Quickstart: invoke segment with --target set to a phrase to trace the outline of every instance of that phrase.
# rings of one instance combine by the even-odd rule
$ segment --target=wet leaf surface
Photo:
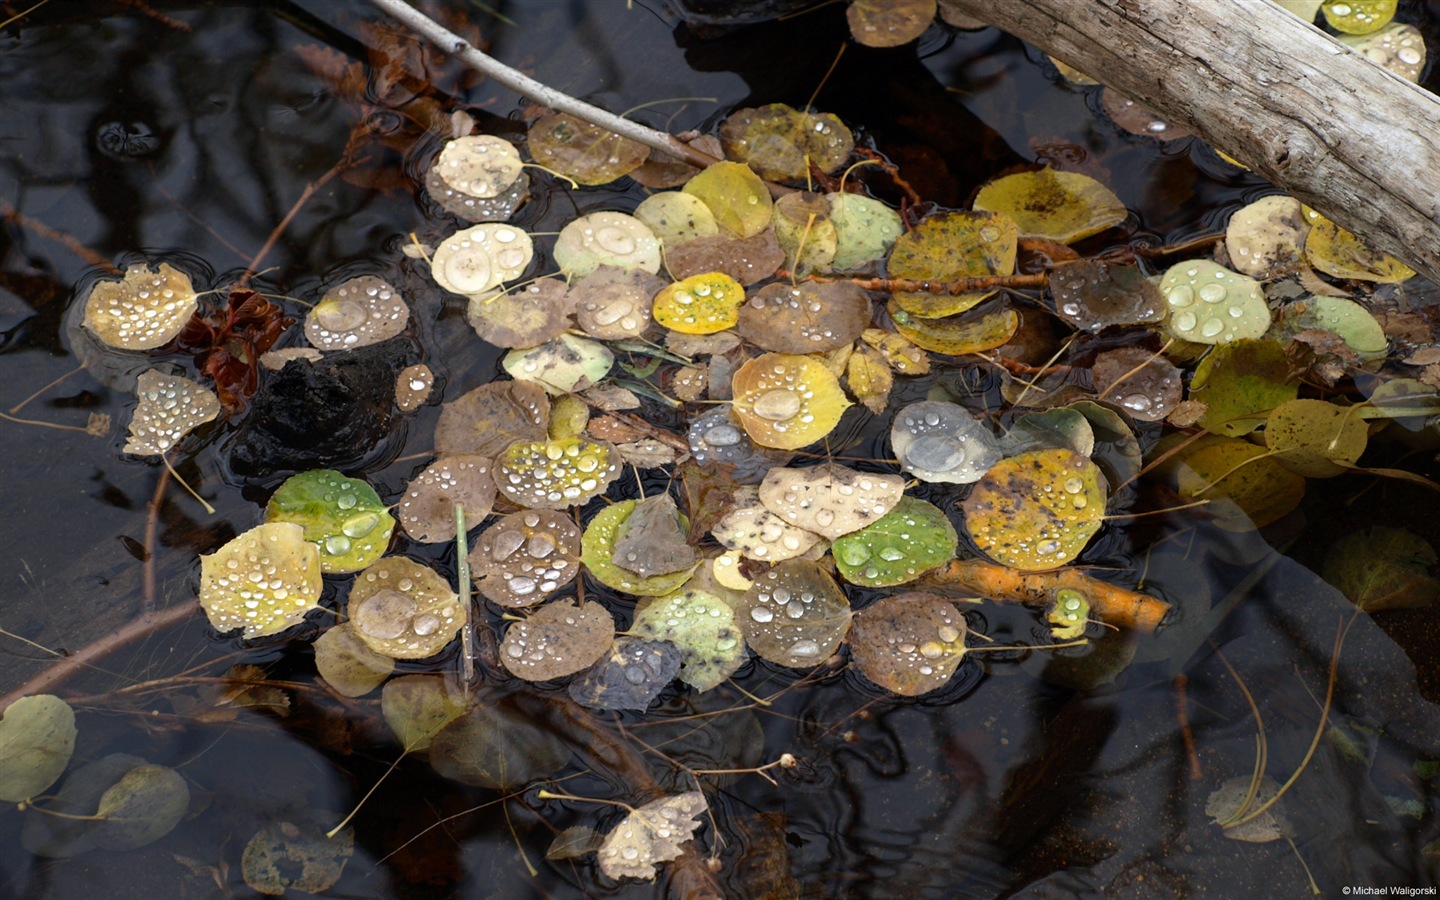
[[[546,510],[524,510],[499,519],[477,538],[468,556],[471,572],[478,590],[489,600],[503,607],[516,608],[536,605],[572,581],[579,572],[581,532],[563,513]]]
[[[698,561],[698,553],[687,541],[687,522],[679,511],[673,498],[668,493],[638,500],[631,512],[620,525],[611,560],[618,566],[645,577],[693,569]]]
[[[774,663],[794,668],[811,668],[822,664],[838,649],[850,629],[851,615],[849,600],[831,576],[818,564],[807,560],[793,559],[781,563],[756,577],[755,582],[735,608],[737,619],[744,633],[746,642],[756,654]]]
[[[1206,411],[1198,422],[1210,432],[1233,437],[1250,433],[1260,426],[1271,409],[1298,396],[1298,386],[1290,381],[1288,363],[1283,346],[1276,342],[1265,340],[1247,340],[1216,348],[1199,363],[1191,380],[1190,398],[1206,404]]]
[[[493,477],[500,493],[522,506],[541,509],[562,509],[583,504],[602,493],[620,473],[620,466],[610,445],[572,437],[556,440],[516,442],[496,458]]]
[[[834,463],[803,468],[776,468],[766,475],[759,488],[759,499],[764,506],[789,524],[832,540],[872,524],[896,507],[903,495],[904,481],[899,476],[862,472]]]
[[[952,603],[931,594],[908,592],[880,599],[856,614],[850,642],[853,660],[863,675],[873,683],[902,696],[919,696],[944,686],[954,674],[966,652],[964,640],[968,630],[964,618]]]
[[[372,650],[355,635],[353,628],[348,622],[328,628],[314,643],[316,670],[334,690],[347,697],[360,697],[380,686],[394,671],[394,660]]]
[[[656,877],[656,864],[675,859],[684,852],[682,845],[690,840],[694,831],[701,826],[700,815],[708,808],[704,796],[699,790],[665,797],[633,810],[606,837],[597,851],[601,870],[607,877],[652,880]]]
[[[797,285],[778,283],[768,285],[755,292],[739,310],[738,334],[766,351],[789,354],[805,354],[830,351],[850,344],[859,339],[871,322],[872,305],[868,295],[856,285],[842,282],[830,283],[805,282]]]
[[[544,389],[530,381],[498,381],[480,386],[443,406],[435,433],[436,452],[440,455],[472,454],[493,458],[517,441],[542,439],[546,437],[550,414],[550,402]]]
[[[163,262],[154,270],[142,262],[128,267],[121,281],[98,281],[92,289],[85,304],[84,326],[106,345],[123,350],[146,350],[160,347],[177,337],[198,309],[198,301],[189,276]]]
[[[1158,289],[1136,266],[1119,266],[1096,260],[1079,260],[1055,266],[1050,272],[1049,285],[1057,313],[1077,327],[1097,331],[1109,326],[1129,324],[1151,324],[1163,321],[1166,310]]]
[[[749,167],[737,162],[722,161],[711,165],[686,182],[683,191],[696,197],[710,209],[721,232],[734,238],[752,238],[764,232],[770,224],[773,212],[773,202],[762,180]]]
[[[439,459],[412,479],[396,509],[406,533],[415,540],[424,543],[441,543],[455,540],[456,521],[455,508],[457,504],[463,509],[466,523],[471,524],[483,521],[492,510],[496,492],[487,458],[470,455],[458,455]]]
[[[195,428],[215,419],[221,412],[220,402],[213,393],[192,381],[151,369],[139,375],[136,391],[139,401],[131,419],[128,436],[122,452],[143,456],[157,456],[166,453]]]
[[[1107,500],[1106,481],[1095,463],[1070,449],[1037,450],[1004,459],[988,471],[963,503],[967,530],[981,551],[1002,564],[1025,570],[1045,570],[1068,563],[1080,554],[1101,525]]]
[[[645,577],[619,566],[614,562],[616,542],[624,525],[635,510],[636,501],[626,500],[611,504],[594,517],[584,531],[582,542],[582,559],[586,568],[594,578],[610,588],[639,596],[657,596],[670,593],[689,580],[694,566],[674,572]]]
[[[925,501],[906,495],[891,511],[863,529],[836,539],[831,549],[839,572],[848,582],[867,587],[891,586],[910,582],[955,556],[958,540],[954,526],[939,508]]]
[[[683,659],[679,650],[673,643],[622,636],[616,639],[607,656],[570,684],[567,689],[571,698],[582,705],[596,709],[645,711],[678,674]]]
[[[732,384],[735,414],[751,439],[761,446],[789,450],[798,449],[819,440],[834,429],[845,409],[851,405],[839,387],[838,378],[821,363],[810,357],[788,354],[767,353],[748,361],[736,371]]]
[[[973,483],[1001,458],[998,442],[982,422],[964,407],[943,401],[922,401],[904,407],[897,413],[890,433],[891,445],[902,469],[926,482]]]
[[[1193,260],[1172,265],[1161,281],[1160,290],[1170,311],[1167,327],[1176,338],[1197,343],[1222,344],[1237,340],[1260,338],[1270,327],[1271,315],[1258,282],[1206,260]]]
[[[950,211],[927,218],[895,240],[886,268],[891,278],[951,282],[962,278],[1012,274],[1015,265],[1018,235],[1016,223],[1008,216],[993,211]],[[943,293],[897,292],[892,295],[892,304],[917,318],[934,319],[965,312],[995,291],[979,291],[953,295]]]
[[[358,571],[377,561],[387,550],[396,522],[374,489],[363,480],[348,478],[336,470],[320,469],[293,476],[284,482],[266,505],[265,518],[267,523],[289,523],[303,527],[304,539],[318,547],[321,572],[341,574]]]
[[[386,557],[358,574],[350,589],[346,609],[357,636],[374,651],[396,659],[423,659],[434,655],[446,646],[467,622],[468,614],[443,576],[429,567],[404,557]]]
[[[147,764],[131,768],[100,796],[95,813],[99,819],[93,833],[93,841],[98,848],[113,851],[131,850],[150,844],[168,834],[186,814],[190,799],[189,787],[184,778],[172,768],[158,765]]]
[[[527,618],[510,626],[506,631],[500,649],[500,661],[511,674],[528,681],[548,681],[567,676],[588,668],[610,649],[615,635],[614,622],[608,611],[597,602],[587,601],[577,607],[574,599],[564,598],[545,604]]]
[[[657,641],[669,641],[680,650],[682,661],[679,679],[700,692],[711,690],[725,681],[748,657],[742,634],[736,622],[734,611],[715,595],[700,590],[686,590],[643,602],[638,606],[630,630],[631,635]]]
[[[213,627],[224,633],[241,627],[246,639],[278,633],[303,620],[306,614],[317,607],[322,585],[320,553],[315,544],[305,540],[303,527],[291,523],[275,522],[261,525],[239,535],[211,555],[201,555],[201,581],[199,599]]]
[[[524,348],[533,347],[559,337],[572,325],[571,317],[576,310],[576,299],[570,295],[568,284],[557,278],[541,278],[521,287],[472,295],[467,308],[467,319],[481,339],[495,346],[505,348]]]
[[[251,837],[244,849],[241,861],[242,874],[247,885],[261,894],[281,896],[289,889],[311,894],[321,894],[330,889],[339,879],[354,850],[354,830],[347,827],[330,839],[318,813],[265,825]]]
[[[667,286],[658,292],[653,299],[652,314],[658,323],[679,333],[703,335],[711,334],[731,328],[738,322],[739,309],[745,301],[744,288],[730,276],[719,272],[691,276]]]
[[[1091,177],[1075,172],[1067,172],[1047,169],[1005,176],[983,186],[975,198],[974,209],[1003,213],[1015,222],[1022,236],[1050,238],[1068,244],[1123,223],[1129,213],[1112,191]]]
[[[628,271],[658,272],[661,262],[659,240],[644,223],[632,216],[616,212],[600,211],[573,220],[562,229],[551,250],[555,262],[566,275],[572,278],[584,277],[604,265]]]
[[[527,136],[528,146],[536,161],[548,168],[566,175],[585,185],[597,185],[609,183],[640,166],[651,153],[647,147],[579,119],[567,113],[549,113],[535,121],[529,128]]]
[[[727,158],[746,164],[763,178],[775,181],[804,181],[811,163],[826,173],[836,171],[851,154],[855,143],[850,130],[833,114],[803,112],[781,102],[758,108],[742,108],[729,115],[720,126],[719,136]]]
[[[1333,477],[1344,473],[1354,466],[1364,452],[1368,442],[1368,429],[1363,419],[1351,408],[1313,399],[1298,399],[1285,402],[1274,409],[1266,421],[1264,434],[1266,446],[1276,453],[1275,458],[1294,472],[1309,477]]]
[[[19,698],[5,710],[0,722],[0,801],[19,802],[38,796],[57,780],[67,767],[74,749],[76,730],[74,712],[66,702],[53,695],[44,694]]]
[[[409,323],[409,309],[399,292],[378,276],[368,275],[351,279],[326,292],[305,318],[306,339],[320,350],[342,350],[371,345],[401,334]]]

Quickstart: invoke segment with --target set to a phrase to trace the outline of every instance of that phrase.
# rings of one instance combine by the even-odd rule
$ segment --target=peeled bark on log
[[[1265,0],[952,0],[958,8],[1032,44],[1188,128],[1326,216],[1411,265],[1435,281],[1440,281],[1440,106],[1436,96],[1370,62],[1335,39]]]

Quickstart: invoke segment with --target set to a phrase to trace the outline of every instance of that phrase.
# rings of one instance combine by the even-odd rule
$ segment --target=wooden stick
[[[929,573],[921,580],[921,584],[943,589],[968,591],[995,601],[1047,605],[1057,589],[1074,589],[1086,595],[1092,615],[1110,624],[1153,633],[1171,609],[1165,601],[1093,578],[1076,569],[1064,568],[1046,572],[1028,572],[977,559],[961,560],[956,559]]]

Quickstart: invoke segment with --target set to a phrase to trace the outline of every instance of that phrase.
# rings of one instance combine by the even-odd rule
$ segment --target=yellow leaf
[[[885,409],[893,383],[893,375],[883,355],[873,348],[862,345],[857,347],[848,362],[847,377],[852,394],[874,414],[879,415]]]

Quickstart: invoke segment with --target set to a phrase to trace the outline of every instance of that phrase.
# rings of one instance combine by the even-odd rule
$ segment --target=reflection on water
[[[1205,797],[1226,778],[1251,774],[1257,725],[1217,646],[1254,696],[1266,726],[1269,772],[1282,782],[1304,760],[1320,716],[1335,631],[1349,607],[1310,571],[1333,536],[1376,522],[1398,521],[1435,540],[1435,523],[1401,489],[1376,487],[1360,507],[1340,507],[1358,487],[1335,482],[1312,497],[1287,558],[1254,535],[1233,536],[1181,516],[1112,528],[1084,561],[1147,572],[1148,584],[1182,608],[1182,620],[1158,639],[1114,634],[1086,658],[1025,652],[977,654],[947,689],[915,701],[897,701],[848,671],[788,689],[760,708],[727,687],[628,722],[630,763],[604,756],[595,736],[576,738],[565,793],[640,802],[612,772],[660,759],[635,748],[662,748],[694,769],[741,769],[793,753],[799,764],[774,776],[722,776],[700,847],[721,857],[719,881],[734,896],[1150,895],[1307,895],[1306,875],[1287,843],[1228,842],[1203,814]],[[309,183],[325,178],[350,145],[364,162],[325,182],[259,264],[256,288],[311,303],[319,290],[360,274],[379,274],[408,297],[437,393],[450,400],[497,376],[496,354],[476,342],[460,310],[400,254],[409,234],[434,245],[455,223],[413,187],[439,142],[417,107],[374,113],[376,85],[360,77],[351,96],[315,73],[365,57],[355,9],[338,5],[168,8],[178,22],[125,9],[108,16],[59,2],[0,36],[0,199],[16,212],[0,231],[0,401],[6,410],[84,360],[65,313],[109,267],[161,256],[191,274],[200,289],[222,288],[243,272]],[[121,751],[174,765],[192,786],[192,817],[162,841],[139,850],[41,862],[22,851],[18,812],[0,812],[4,894],[27,897],[212,895],[242,890],[239,851],[260,825],[312,816],[331,826],[379,782],[356,821],[357,847],[335,896],[573,896],[601,892],[591,860],[544,861],[556,830],[618,822],[608,807],[538,800],[533,789],[499,806],[494,793],[444,780],[414,759],[381,781],[397,753],[372,698],[342,703],[314,685],[305,639],[232,651],[195,619],[68,685],[82,718],[77,764]],[[922,196],[957,207],[994,173],[1051,153],[1079,154],[1116,189],[1144,231],[1173,239],[1204,231],[1260,186],[1244,176],[1208,171],[1204,151],[1130,138],[1097,123],[1085,92],[1057,81],[1037,56],[1003,35],[930,32],[916,50],[848,50],[817,99],[895,161]],[[159,465],[119,457],[120,439],[1,423],[0,626],[45,646],[73,651],[133,618],[146,591],[140,557],[151,542],[158,604],[193,603],[198,556],[253,525],[276,477],[248,484],[232,473],[224,428],[188,446],[177,470],[219,510],[213,518],[172,487],[145,534]],[[806,101],[846,35],[838,8],[731,32],[689,30],[658,4],[556,2],[500,4],[512,25],[475,13],[496,54],[560,88],[618,110],[674,96],[636,117],[674,131],[709,127],[736,105]],[[1406,655],[1368,619],[1357,620],[1347,638],[1329,723],[1340,735],[1323,741],[1283,805],[1299,855],[1327,894],[1344,885],[1421,885],[1433,879],[1431,785],[1412,766],[1440,755],[1440,724]],[[131,698],[112,693],[130,683],[190,671],[216,676],[236,661],[265,667],[270,679],[297,682],[287,714],[216,703],[215,685],[195,681]],[[99,367],[69,377],[24,409],[27,417],[81,426],[88,411],[128,420],[127,374]],[[546,177],[517,221],[532,232],[554,231],[580,211],[633,208],[644,193],[615,186],[573,192]],[[362,474],[391,501],[429,454],[437,406],[420,410],[390,458]],[[493,132],[522,128],[517,98],[444,67],[435,74]],[[970,613],[973,628],[1003,646],[1045,640],[1031,613],[987,605]],[[831,438],[835,453],[884,458],[887,424],[852,415]],[[46,659],[35,647],[9,640],[0,659],[0,687],[14,688]],[[740,674],[745,690],[768,697],[798,678],[759,662]],[[404,553],[454,574],[449,547],[409,545]],[[920,494],[950,510],[957,495],[934,487]],[[1434,664],[1422,655],[1422,683],[1434,697]],[[664,894],[665,883],[627,887],[627,895]],[[900,386],[907,400],[924,396],[928,380]],[[690,786],[656,762],[667,789]],[[1428,618],[1413,615],[1414,635],[1434,634]],[[1181,699],[1195,755],[1181,737]],[[546,721],[564,720],[559,694]]]

